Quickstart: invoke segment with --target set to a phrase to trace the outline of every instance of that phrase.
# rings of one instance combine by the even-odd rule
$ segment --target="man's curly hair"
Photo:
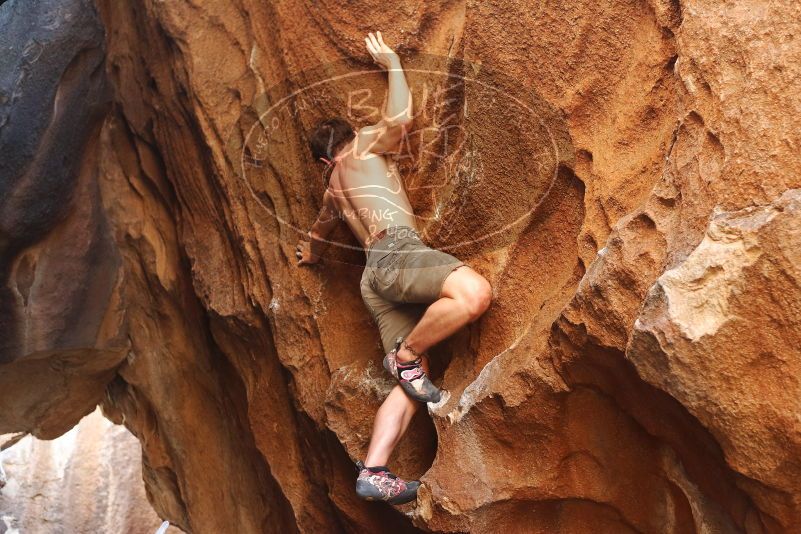
[[[339,116],[322,121],[317,124],[310,137],[309,144],[312,153],[316,162],[322,157],[332,161],[335,154],[346,144],[355,137],[355,131],[349,122]]]

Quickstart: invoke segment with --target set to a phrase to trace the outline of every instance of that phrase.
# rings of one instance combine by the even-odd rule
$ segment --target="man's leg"
[[[420,404],[409,397],[397,384],[391,391],[377,412],[367,456],[364,463],[357,462],[359,473],[356,483],[356,492],[359,497],[368,500],[381,500],[396,504],[413,500],[419,486],[419,481],[406,481],[395,476],[386,466],[391,454],[410,424],[412,418]],[[362,285],[362,296],[381,332],[382,344],[385,350],[389,350],[396,338],[408,334],[423,314],[425,305],[413,304],[401,304],[388,301],[375,294],[367,284]],[[424,357],[423,366],[427,369],[427,361]]]
[[[399,385],[396,385],[387,397],[376,414],[370,443],[367,455],[365,459],[365,465],[369,467],[387,465],[390,455],[405,432],[413,416],[420,404],[408,396]]]
[[[406,337],[396,356],[400,362],[415,360],[416,354],[423,354],[432,346],[448,337],[468,323],[476,320],[485,312],[489,305],[492,297],[490,284],[486,279],[468,266],[464,265],[451,272],[444,281],[439,299],[429,306],[418,323]]]
[[[391,391],[379,409],[375,417],[372,435],[367,456],[364,462],[366,466],[383,466],[387,464],[390,455],[406,431],[413,416],[421,404],[408,396],[398,384]],[[424,358],[423,368],[428,372],[428,365],[427,358]]]
[[[364,463],[356,462],[359,473],[356,482],[356,494],[363,499],[384,501],[394,504],[400,504],[415,500],[420,481],[407,481],[396,476],[387,466],[390,455],[407,428],[419,404],[407,396],[400,386],[396,384],[377,412],[368,453]]]

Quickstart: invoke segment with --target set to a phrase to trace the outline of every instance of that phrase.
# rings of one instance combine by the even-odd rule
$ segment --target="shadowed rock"
[[[25,430],[41,437],[55,437],[68,429],[95,406],[124,354],[124,344],[115,330],[114,287],[118,281],[120,260],[101,206],[97,177],[95,152],[100,125],[109,97],[104,74],[104,31],[91,3],[81,0],[24,2],[13,0],[0,6],[0,153],[0,294],[0,405],[4,406],[0,432]]]

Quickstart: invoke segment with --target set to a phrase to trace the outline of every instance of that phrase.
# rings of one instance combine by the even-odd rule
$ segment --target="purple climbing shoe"
[[[401,362],[397,360],[396,355],[403,338],[398,338],[394,347],[385,357],[383,361],[384,368],[396,379],[407,394],[412,398],[418,401],[436,403],[440,401],[441,397],[441,391],[431,382],[422,365],[422,356],[410,362]]]
[[[406,481],[391,473],[387,467],[383,466],[372,467],[368,468],[361,462],[357,462],[356,467],[359,472],[356,484],[356,493],[360,498],[370,501],[384,501],[394,505],[407,503],[416,499],[417,491],[420,485],[419,481]]]

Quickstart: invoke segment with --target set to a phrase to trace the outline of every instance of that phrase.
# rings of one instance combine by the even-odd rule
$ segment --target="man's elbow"
[[[386,125],[390,128],[395,128],[404,127],[408,128],[412,123],[414,119],[410,108],[407,109],[396,115],[397,116],[386,117],[384,121]]]
[[[389,128],[409,128],[413,121],[413,118],[408,115],[404,114],[396,118],[392,118],[386,121]]]

